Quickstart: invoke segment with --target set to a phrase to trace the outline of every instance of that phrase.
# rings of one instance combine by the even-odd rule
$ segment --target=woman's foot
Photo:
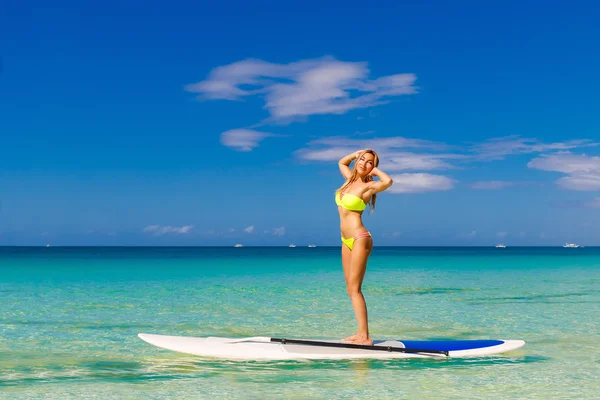
[[[373,344],[373,342],[371,338],[369,337],[357,337],[353,342],[352,340],[352,344],[363,345],[372,346]]]
[[[363,335],[355,334],[343,340],[345,342],[353,344],[362,345],[369,345],[369,346],[373,345],[373,342],[371,338],[367,335]]]
[[[344,339],[343,338],[343,342],[351,342],[355,341],[358,335],[359,334],[355,334],[353,335],[348,337]]]

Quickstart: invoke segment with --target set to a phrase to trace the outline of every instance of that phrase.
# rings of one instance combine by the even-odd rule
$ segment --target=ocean
[[[353,398],[394,399],[592,399],[600,398],[600,248],[522,247],[375,247],[368,264],[363,290],[367,302],[371,334],[374,339],[523,339],[527,346],[512,352],[492,357],[465,359],[422,359],[330,361],[231,361],[199,358],[157,348],[137,338],[138,332],[174,335],[239,337],[252,336],[323,339],[340,339],[356,332],[355,318],[345,290],[339,247],[280,247],[0,247],[0,399],[167,399],[274,398],[307,399]]]

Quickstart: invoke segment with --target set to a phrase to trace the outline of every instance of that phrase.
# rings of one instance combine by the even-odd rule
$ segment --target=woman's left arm
[[[372,176],[377,176],[379,179],[379,181],[374,181],[370,182],[369,189],[376,193],[381,192],[387,189],[392,186],[393,182],[392,178],[387,174],[376,167],[374,167],[370,174]]]

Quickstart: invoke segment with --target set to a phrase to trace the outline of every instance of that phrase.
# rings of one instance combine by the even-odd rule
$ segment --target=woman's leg
[[[356,317],[358,326],[358,332],[347,340],[357,344],[364,344],[371,345],[372,341],[369,334],[368,323],[368,317],[366,303],[361,289],[366,270],[367,261],[372,249],[373,243],[372,238],[367,236],[359,238],[355,241],[351,254],[350,263],[346,276],[347,288],[348,294],[351,300]]]
[[[350,267],[352,254],[352,250],[350,250],[348,246],[342,243],[341,255],[344,274],[346,284],[347,288],[349,283]],[[342,340],[346,341],[351,341],[355,340],[356,336],[357,335],[353,335]]]

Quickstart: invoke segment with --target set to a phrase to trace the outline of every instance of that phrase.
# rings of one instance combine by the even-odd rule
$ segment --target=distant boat
[[[296,245],[294,244],[290,244],[289,247],[292,248],[296,247]]]
[[[51,247],[51,245],[50,244],[46,244],[46,247]]]
[[[576,248],[580,247],[579,245],[571,243],[565,243],[564,248]]]
[[[499,248],[506,248],[506,245],[501,243],[502,244],[498,244],[494,247]]]
[[[309,244],[308,246],[309,248],[313,248],[317,246],[314,244]]]
[[[239,244],[236,244],[233,246],[237,248],[238,247],[243,247],[243,245],[238,243]]]

